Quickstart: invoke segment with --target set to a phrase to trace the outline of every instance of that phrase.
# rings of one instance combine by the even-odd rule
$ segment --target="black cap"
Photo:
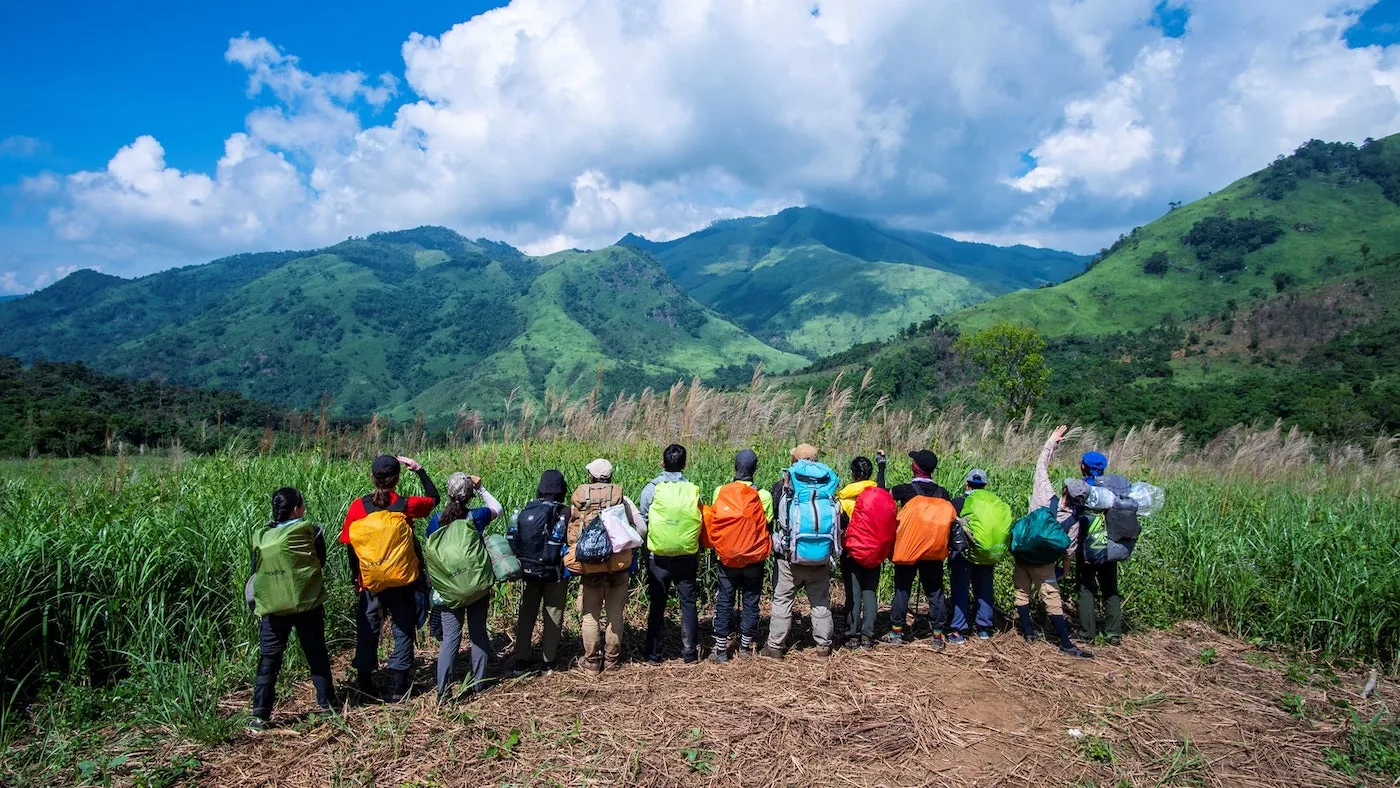
[[[744,449],[735,454],[735,479],[752,481],[758,465],[758,458],[755,452],[750,449]]]
[[[542,473],[537,489],[537,496],[542,498],[546,496],[564,496],[567,490],[566,479],[560,470],[550,469]]]
[[[371,472],[374,477],[389,477],[399,475],[401,467],[399,462],[394,456],[388,455],[380,455],[373,460]]]
[[[908,452],[909,456],[918,467],[930,475],[935,472],[938,464],[938,457],[933,451],[925,449]]]

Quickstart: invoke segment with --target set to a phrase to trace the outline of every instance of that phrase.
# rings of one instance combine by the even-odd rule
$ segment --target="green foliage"
[[[1115,760],[1115,755],[1111,743],[1102,737],[1092,735],[1088,735],[1079,740],[1084,757],[1092,763],[1101,764],[1112,764]]]
[[[1050,373],[1043,356],[1045,341],[1035,329],[1006,322],[999,322],[977,333],[960,337],[955,346],[957,352],[982,369],[978,384],[982,391],[997,400],[1008,417],[1014,419],[1038,402],[1050,377]]]
[[[1222,273],[1239,270],[1244,267],[1244,256],[1278,240],[1284,233],[1278,220],[1272,217],[1261,219],[1249,217],[1227,218],[1216,216],[1209,216],[1195,223],[1181,239],[1183,244],[1191,248],[1198,260],[1209,263],[1212,269]]]
[[[1343,748],[1333,748],[1326,751],[1324,760],[1327,765],[1352,777],[1368,773],[1392,779],[1400,777],[1400,723],[1395,716],[1382,711],[1369,720],[1362,719],[1355,711],[1351,710],[1351,723],[1347,735],[1347,746]]]
[[[1144,262],[1143,267],[1144,272],[1150,275],[1161,276],[1165,275],[1170,268],[1170,259],[1165,251],[1159,250],[1149,255]]]
[[[1198,656],[1199,662],[1203,665],[1207,665],[1214,664],[1218,655],[1216,649],[1210,647],[1201,649]]]

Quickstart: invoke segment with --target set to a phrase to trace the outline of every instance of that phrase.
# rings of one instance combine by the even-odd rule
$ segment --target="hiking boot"
[[[861,635],[859,642],[859,648],[862,650],[870,650],[875,648],[875,642],[872,637]]]
[[[591,659],[581,659],[579,662],[579,667],[582,672],[589,675],[597,675],[602,673],[604,669],[604,662],[600,659],[593,660]]]
[[[880,642],[889,645],[901,646],[905,643],[901,633],[892,631],[881,637]]]
[[[965,643],[965,639],[961,632],[953,631],[948,634],[945,641],[949,644],[958,645]]]
[[[992,634],[990,630],[984,629],[979,629],[976,634],[978,640],[985,641],[991,640]]]
[[[1106,641],[1108,645],[1112,646],[1117,647],[1122,645],[1122,637],[1119,635],[1109,635]]]
[[[782,660],[784,657],[782,650],[773,648],[769,646],[765,646],[758,652],[762,656],[778,660]]]
[[[246,730],[253,735],[267,730],[270,726],[270,720],[260,716],[254,715],[250,717],[245,726]]]
[[[375,699],[379,697],[378,690],[370,673],[362,672],[358,674],[355,686],[356,692],[368,698]]]
[[[818,646],[815,650],[815,655],[820,658],[829,658],[832,654],[832,650],[831,646]]]
[[[410,693],[412,680],[410,671],[394,671],[390,692],[386,698],[387,702],[394,703],[399,702]]]
[[[532,667],[531,662],[524,660],[516,660],[513,665],[511,672],[511,677],[519,677],[528,674],[532,672]]]
[[[942,634],[934,634],[930,640],[929,647],[935,652],[943,652],[947,642]]]
[[[1026,643],[1031,644],[1038,642],[1040,639],[1040,633],[1033,631],[1028,632],[1023,632],[1022,637]]]
[[[857,635],[851,634],[853,635],[846,635],[839,644],[840,647],[854,649],[860,647],[860,639]]]
[[[757,658],[759,654],[759,648],[755,645],[750,645],[746,646],[741,646],[739,653],[740,656],[746,659],[753,659]]]
[[[1092,659],[1094,655],[1091,652],[1083,650],[1072,644],[1067,647],[1062,646],[1060,649],[1060,654],[1070,657]]]
[[[683,654],[683,664],[696,664],[699,660],[698,653],[693,652],[689,654]]]
[[[557,661],[547,660],[541,663],[541,673],[547,675],[558,670],[558,665]]]
[[[717,664],[723,664],[729,662],[730,658],[728,651],[725,649],[716,648],[712,653],[711,660]]]

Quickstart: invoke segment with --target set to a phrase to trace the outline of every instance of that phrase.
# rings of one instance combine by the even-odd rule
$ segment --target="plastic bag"
[[[640,547],[643,541],[640,535],[630,523],[625,504],[618,504],[602,510],[599,515],[606,529],[612,545],[612,552],[618,553]]]
[[[1113,507],[1117,497],[1113,491],[1105,487],[1097,486],[1090,488],[1089,492],[1085,500],[1084,507],[1086,509],[1097,511],[1102,511],[1107,510]]]
[[[1136,482],[1131,485],[1129,495],[1138,505],[1137,513],[1141,516],[1151,516],[1160,510],[1165,500],[1165,493],[1162,488],[1143,482]]]

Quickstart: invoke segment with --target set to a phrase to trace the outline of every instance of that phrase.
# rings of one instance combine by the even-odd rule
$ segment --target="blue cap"
[[[1097,477],[1103,474],[1106,470],[1108,466],[1108,458],[1102,453],[1095,451],[1091,451],[1082,455],[1081,460],[1081,464],[1090,477]]]

